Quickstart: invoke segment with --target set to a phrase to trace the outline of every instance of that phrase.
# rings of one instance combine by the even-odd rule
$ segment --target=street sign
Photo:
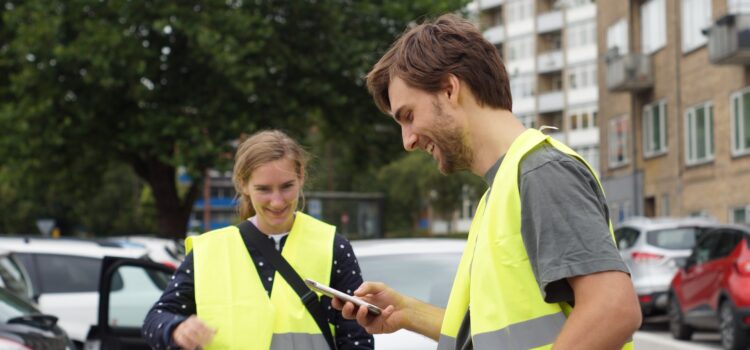
[[[52,230],[55,225],[55,220],[53,219],[37,219],[36,222],[37,227],[40,231],[42,235],[47,236],[49,236]]]

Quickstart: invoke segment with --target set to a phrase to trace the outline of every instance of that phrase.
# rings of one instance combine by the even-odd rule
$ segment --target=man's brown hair
[[[398,38],[367,75],[367,87],[378,108],[386,114],[391,112],[390,100],[388,94],[388,86],[394,77],[402,78],[410,87],[418,88],[430,93],[435,93],[444,87],[446,75],[451,73],[467,84],[479,104],[512,111],[512,100],[508,78],[505,68],[495,47],[487,41],[472,23],[455,15],[448,14],[440,17],[433,22],[425,22],[407,31]]]

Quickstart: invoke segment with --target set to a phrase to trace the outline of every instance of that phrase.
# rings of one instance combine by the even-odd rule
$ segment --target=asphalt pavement
[[[634,341],[635,349],[640,350],[713,350],[722,349],[719,334],[716,332],[696,332],[690,341],[685,341],[675,340],[669,332],[667,316],[658,316],[654,317],[646,318],[642,327],[634,336]]]

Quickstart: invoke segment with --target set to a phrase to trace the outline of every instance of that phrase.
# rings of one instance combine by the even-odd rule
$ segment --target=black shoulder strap
[[[336,344],[334,340],[323,310],[316,293],[308,288],[302,279],[277,250],[268,239],[264,239],[264,235],[248,220],[245,220],[236,227],[238,227],[246,247],[255,246],[260,252],[276,269],[299,296],[310,314],[314,319],[332,350],[336,350]]]

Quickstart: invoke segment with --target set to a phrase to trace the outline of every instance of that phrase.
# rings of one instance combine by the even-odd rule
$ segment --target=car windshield
[[[413,297],[439,307],[446,307],[451,288],[461,255],[457,253],[433,253],[371,256],[359,257],[359,263],[362,270],[363,279],[371,281],[382,281],[399,292]]]
[[[20,316],[36,313],[39,313],[33,306],[4,289],[0,288],[0,324],[4,324],[10,319]]]
[[[681,228],[658,230],[647,232],[647,241],[650,245],[665,249],[676,250],[691,249],[695,244],[697,236],[699,232],[698,228],[692,227],[685,228]]]

